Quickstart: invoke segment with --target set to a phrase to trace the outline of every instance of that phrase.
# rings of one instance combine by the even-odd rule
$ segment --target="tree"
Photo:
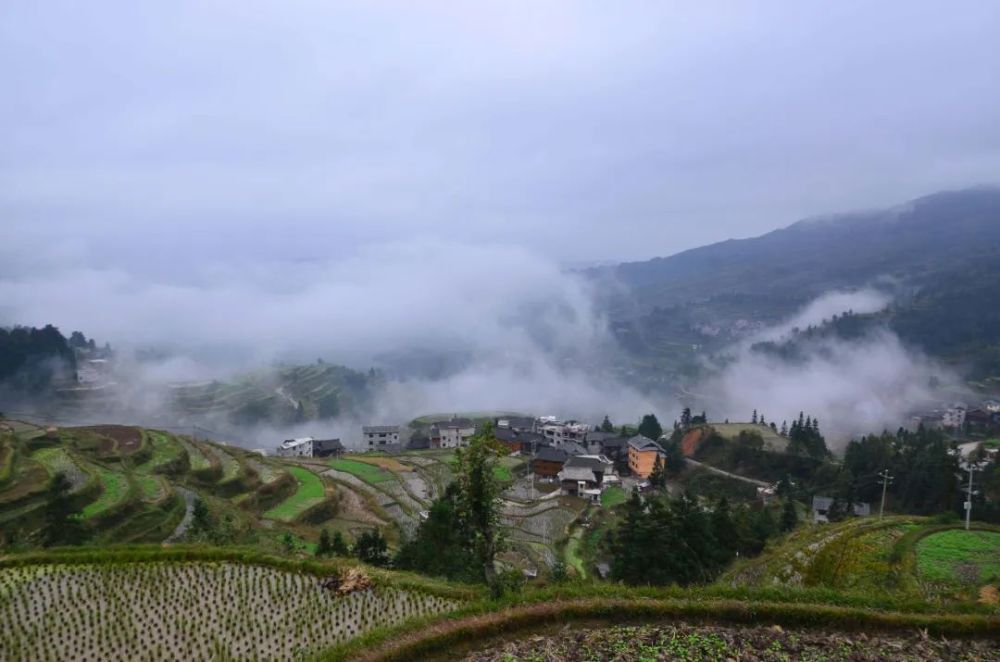
[[[662,489],[666,487],[666,474],[662,456],[658,454],[655,458],[653,468],[649,476],[649,481],[651,486],[658,489]]]
[[[783,507],[781,519],[781,527],[782,531],[787,532],[794,530],[798,523],[798,514],[794,502],[791,498],[786,498]]]
[[[282,546],[286,554],[291,554],[295,552],[297,547],[296,541],[293,535],[289,532],[285,532],[281,539]]]
[[[757,410],[755,408],[753,411],[752,418],[751,420],[752,424],[756,424],[758,420]]]
[[[638,429],[638,434],[643,436],[651,440],[656,441],[662,436],[663,432],[662,428],[654,414],[648,414],[643,416]]]
[[[377,566],[387,566],[389,562],[388,549],[387,542],[377,529],[372,529],[361,534],[358,538],[354,550],[355,556],[364,563]]]
[[[685,407],[682,411],[680,419],[680,424],[682,428],[686,428],[691,425],[691,410],[689,407]]]
[[[610,433],[614,433],[614,427],[608,416],[606,415],[603,420],[600,427],[600,432]]]
[[[340,531],[334,531],[331,541],[331,554],[338,556],[348,556],[349,550],[343,536]]]
[[[666,445],[665,450],[666,454],[665,463],[666,471],[668,475],[676,476],[682,472],[686,466],[686,458],[684,454],[679,440],[675,439],[671,439]]]
[[[412,570],[428,575],[463,581],[482,581],[482,573],[474,552],[474,536],[461,515],[458,502],[459,496],[457,483],[450,483],[443,495],[432,503],[426,519],[421,522],[414,537],[404,543],[396,557],[395,564],[399,568]]]
[[[43,534],[43,542],[45,546],[64,545],[77,545],[83,542],[87,535],[87,528],[80,518],[79,509],[74,506],[70,493],[72,485],[62,472],[55,474],[50,481],[47,492],[44,513],[45,526]]]
[[[332,554],[332,544],[329,532],[325,527],[321,532],[318,543],[316,548],[315,555],[319,557],[328,556]]]
[[[498,457],[495,447],[493,426],[487,422],[471,439],[468,447],[456,450],[455,467],[455,480],[458,489],[456,503],[460,520],[465,524],[472,539],[472,551],[482,571],[482,577],[496,598],[504,590],[496,572],[495,565],[496,555],[502,550],[504,542],[500,526],[501,513],[500,494],[500,485],[495,472],[498,462]]]

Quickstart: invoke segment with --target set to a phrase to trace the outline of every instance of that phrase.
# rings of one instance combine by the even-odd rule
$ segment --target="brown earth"
[[[467,655],[464,659],[469,662],[512,662],[516,660],[530,660],[534,662],[561,662],[565,660],[721,660],[731,661],[840,660],[865,661],[886,660],[911,661],[946,660],[989,661],[1000,660],[1000,646],[996,641],[934,638],[920,632],[887,634],[829,632],[808,630],[786,630],[778,626],[745,627],[694,625],[681,622],[661,625],[608,627],[592,629],[566,626],[559,633],[548,635],[530,635]]]

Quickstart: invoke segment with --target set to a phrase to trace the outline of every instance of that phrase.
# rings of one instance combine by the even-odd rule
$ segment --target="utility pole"
[[[878,474],[882,488],[881,502],[879,514],[879,519],[882,519],[884,515],[884,509],[887,490],[887,485],[894,479],[890,475],[888,469]]]
[[[981,468],[971,461],[967,463],[965,470],[969,473],[969,481],[967,489],[967,498],[964,505],[966,513],[965,522],[965,529],[969,531],[971,518],[973,489],[973,475],[975,471],[979,471]]]

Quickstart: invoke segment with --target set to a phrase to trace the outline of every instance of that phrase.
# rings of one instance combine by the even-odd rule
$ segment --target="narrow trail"
[[[184,537],[193,519],[193,510],[197,495],[193,492],[185,488],[175,486],[175,489],[180,492],[185,501],[186,507],[185,515],[172,533],[164,542],[168,544],[177,542]]]
[[[694,460],[690,458],[686,458],[686,462],[696,467],[704,468],[705,470],[734,479],[742,481],[760,487],[771,487],[770,483],[731,473]]]

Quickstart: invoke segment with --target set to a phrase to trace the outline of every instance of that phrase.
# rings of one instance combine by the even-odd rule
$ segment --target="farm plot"
[[[159,501],[167,493],[167,487],[163,479],[153,476],[141,475],[135,477],[136,484],[138,485],[141,496],[144,502],[153,503]]]
[[[152,450],[152,454],[149,460],[136,468],[140,471],[145,472],[152,472],[177,460],[180,456],[182,451],[182,447],[172,440],[164,433],[151,430],[147,430],[148,442],[151,446]]]
[[[221,482],[225,483],[234,480],[238,479],[241,473],[241,467],[237,459],[217,446],[207,445],[202,447],[203,452],[207,455],[212,455],[219,463],[222,468],[222,475]]]
[[[295,478],[298,484],[297,491],[279,504],[265,513],[262,517],[287,522],[295,519],[311,508],[322,502],[325,497],[325,490],[322,480],[315,474],[303,468],[291,465],[288,470]]]
[[[376,484],[388,481],[395,480],[391,472],[373,464],[351,459],[337,459],[329,462],[328,465],[335,470],[345,472],[353,475],[365,482],[371,484]]]
[[[88,483],[89,477],[76,463],[65,449],[60,447],[51,447],[38,450],[32,455],[32,459],[40,463],[52,477],[60,472],[65,476],[72,486],[71,491],[75,493]]]
[[[189,459],[190,467],[192,471],[200,471],[212,468],[212,463],[196,445],[189,441],[182,438],[178,438],[188,455]]]
[[[458,603],[444,598],[389,588],[367,589],[340,597],[322,587],[320,578],[256,566],[227,563],[147,563],[135,564],[27,566],[0,570],[0,635],[5,659],[26,661],[56,659],[123,659],[146,660],[179,659],[297,659],[311,656],[373,628],[393,625],[414,617],[433,615],[456,608]]]
[[[934,581],[972,583],[988,582],[1000,579],[1000,533],[993,531],[968,531],[956,529],[933,534],[921,539],[917,545],[917,567],[921,578]]]
[[[262,483],[266,485],[270,484],[279,479],[283,474],[283,470],[265,462],[251,459],[247,461],[247,466],[252,470],[257,473]]]
[[[86,505],[83,509],[81,515],[85,520],[98,516],[123,503],[127,500],[129,491],[127,477],[123,474],[114,472],[94,465],[93,469],[97,474],[102,490],[100,496],[94,501]]]

